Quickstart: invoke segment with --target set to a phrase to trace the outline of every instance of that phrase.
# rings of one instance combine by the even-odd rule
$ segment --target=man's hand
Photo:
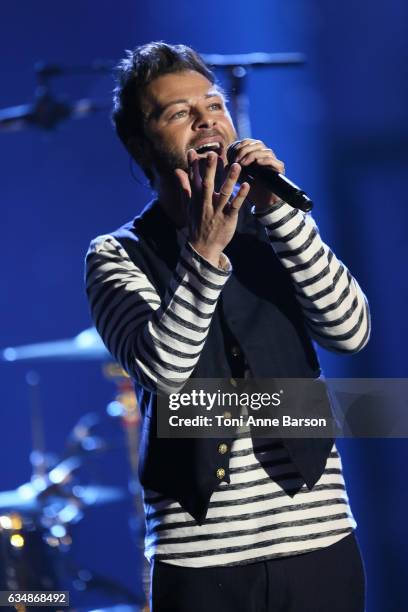
[[[285,174],[285,164],[280,160],[278,160],[273,150],[269,148],[260,140],[244,139],[235,148],[236,153],[235,162],[240,164],[243,167],[249,166],[250,164],[255,163],[261,166],[267,166],[282,174]],[[254,181],[251,186],[248,198],[255,206],[257,210],[265,209],[281,200],[259,181]]]
[[[243,182],[236,195],[232,198],[232,193],[238,179],[241,169],[238,163],[232,164],[222,185],[219,192],[215,191],[214,183],[218,164],[223,166],[221,158],[214,152],[210,152],[204,161],[201,160],[195,150],[191,149],[188,153],[189,174],[180,169],[176,169],[175,173],[187,203],[187,208],[189,231],[189,240],[194,249],[212,264],[218,267],[221,253],[231,240],[235,232],[238,218],[238,213],[249,192],[250,187],[248,183]],[[199,162],[205,163],[205,168],[201,176]]]

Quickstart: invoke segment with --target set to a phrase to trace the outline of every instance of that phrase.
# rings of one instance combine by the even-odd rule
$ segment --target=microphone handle
[[[246,167],[242,167],[240,181],[247,180],[251,182],[255,180],[259,180],[268,188],[285,202],[292,206],[305,212],[309,212],[313,207],[313,202],[300,188],[285,176],[269,168],[253,163]]]

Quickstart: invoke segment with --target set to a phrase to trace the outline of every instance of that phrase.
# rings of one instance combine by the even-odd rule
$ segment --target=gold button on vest
[[[218,447],[218,452],[221,454],[225,454],[228,450],[228,445],[225,443],[220,443]]]
[[[224,478],[225,474],[225,469],[223,468],[218,468],[216,474],[218,479],[222,480]]]

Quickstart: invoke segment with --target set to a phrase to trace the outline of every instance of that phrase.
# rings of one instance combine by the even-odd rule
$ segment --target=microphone
[[[242,182],[246,180],[250,182],[254,180],[258,180],[284,201],[293,207],[308,213],[313,208],[313,203],[309,197],[295,184],[282,174],[277,172],[269,167],[259,165],[255,162],[247,166],[243,166],[241,172],[239,180]],[[226,155],[229,165],[234,163],[237,152],[236,148],[242,141],[235,141],[228,147]]]

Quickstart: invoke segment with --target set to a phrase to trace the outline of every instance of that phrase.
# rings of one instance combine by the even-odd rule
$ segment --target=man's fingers
[[[210,206],[212,207],[214,190],[214,185],[217,168],[217,163],[218,157],[216,153],[212,152],[209,153],[206,158],[200,158],[194,150],[189,150],[187,159],[189,164],[190,181],[192,186],[192,191],[200,200],[203,207]]]
[[[179,186],[186,197],[189,198],[191,197],[191,187],[189,178],[187,172],[183,170],[178,168],[179,169],[175,169],[174,173],[178,182]]]
[[[187,154],[188,165],[189,171],[189,176],[191,187],[193,192],[198,193],[201,189],[201,177],[199,169],[199,159],[197,154],[194,149],[190,149]]]
[[[239,163],[244,167],[249,165],[255,162],[261,165],[265,166],[269,166],[278,172],[284,173],[285,169],[285,166],[283,161],[277,159],[270,150],[263,150],[261,151],[254,151],[241,159]]]
[[[277,171],[282,174],[285,174],[285,163],[280,160],[272,160],[268,157],[264,157],[266,158],[261,158],[256,160],[257,163],[264,166],[269,166]]]
[[[262,141],[253,139],[244,139],[239,142],[235,147],[234,145],[234,150],[236,154],[236,158],[242,157],[247,152],[256,148],[264,148],[265,144]]]
[[[227,176],[222,185],[220,189],[219,194],[218,200],[216,208],[219,209],[223,209],[225,205],[229,200],[232,194],[240,174],[241,168],[239,164],[233,163],[228,171]]]
[[[260,165],[268,165],[281,173],[284,173],[285,169],[284,163],[280,160],[278,160],[273,150],[265,146],[263,142],[259,140],[245,139],[236,148],[235,162],[239,163],[242,166],[247,166],[254,162],[260,163]]]
[[[241,185],[235,197],[228,203],[224,207],[223,212],[229,215],[237,215],[250,190],[250,184],[244,181]]]
[[[203,193],[204,205],[212,205],[213,201],[214,187],[215,176],[217,168],[217,161],[218,157],[216,153],[210,152],[204,160],[202,160],[202,189]]]
[[[246,139],[236,146],[235,151],[236,155],[235,156],[235,160],[237,163],[241,163],[241,160],[249,153],[256,150],[262,150],[266,149],[266,145],[262,141],[258,140]]]

